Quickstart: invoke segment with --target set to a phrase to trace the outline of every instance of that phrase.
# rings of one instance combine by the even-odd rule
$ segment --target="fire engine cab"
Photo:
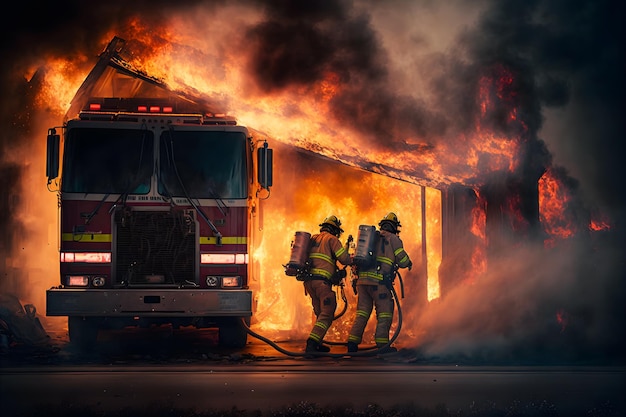
[[[121,56],[125,41],[114,37],[78,91],[63,125],[48,129],[47,167],[48,187],[59,194],[59,229],[60,283],[46,292],[46,312],[48,316],[67,316],[70,341],[83,348],[94,347],[100,329],[116,329],[132,326],[172,325],[219,329],[219,345],[242,348],[247,342],[247,330],[242,321],[249,323],[253,313],[253,295],[249,285],[253,277],[251,254],[258,239],[260,203],[268,197],[272,181],[272,152],[266,141],[254,139],[249,130],[232,119],[207,111],[206,103],[170,91],[164,83],[133,69]]]

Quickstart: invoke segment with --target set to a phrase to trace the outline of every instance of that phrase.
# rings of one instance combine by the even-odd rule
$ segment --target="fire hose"
[[[253,331],[242,318],[241,322],[247,333],[273,347],[275,350],[288,356],[301,357],[323,357],[340,358],[348,356],[351,357],[372,356],[376,355],[393,344],[399,335],[402,327],[402,311],[398,296],[392,283],[389,288],[398,310],[398,315],[397,326],[391,338],[385,345],[381,346],[361,348],[359,352],[342,353],[320,352],[294,352],[283,348],[271,340]],[[345,304],[343,311],[336,316],[335,319],[341,317],[347,309],[347,300],[345,297],[344,285],[340,285],[341,289],[340,292]],[[400,281],[402,297],[404,297],[404,290],[402,280],[400,273],[395,271]],[[324,341],[323,344],[336,345],[346,345],[346,343],[338,342]]]

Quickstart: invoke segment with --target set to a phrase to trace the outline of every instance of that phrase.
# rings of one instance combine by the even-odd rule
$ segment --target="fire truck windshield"
[[[64,153],[64,160],[61,184],[61,191],[67,193],[132,194],[145,194],[149,192],[153,163],[153,135],[151,131],[143,130],[89,128],[74,128],[67,131]]]
[[[194,131],[188,130],[176,131],[170,130],[162,134],[160,144],[160,168],[159,193],[172,197],[243,199],[247,198],[246,137],[244,133],[236,131]]]

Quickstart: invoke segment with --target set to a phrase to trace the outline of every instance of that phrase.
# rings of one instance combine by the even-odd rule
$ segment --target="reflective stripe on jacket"
[[[395,264],[399,268],[406,268],[410,263],[410,259],[403,247],[403,242],[397,235],[381,229],[379,240],[376,247],[376,262],[373,267],[363,270],[359,269],[358,274],[359,280],[368,281],[374,283],[380,283],[385,276],[390,277],[395,273]]]
[[[346,249],[337,237],[326,231],[323,231],[311,237],[311,249],[309,255],[309,259],[310,267],[309,272],[313,275],[321,276],[329,280],[337,269],[336,261],[338,260],[342,265],[351,265],[351,259]]]

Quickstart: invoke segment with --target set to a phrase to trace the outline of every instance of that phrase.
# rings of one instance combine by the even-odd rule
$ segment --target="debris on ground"
[[[50,338],[39,320],[35,306],[32,304],[22,304],[17,296],[0,293],[0,354],[7,354],[13,346],[19,344],[37,348],[46,348],[50,346]]]

